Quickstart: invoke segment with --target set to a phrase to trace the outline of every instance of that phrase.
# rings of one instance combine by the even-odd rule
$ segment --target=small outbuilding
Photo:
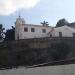
[[[66,25],[63,26],[55,28],[51,28],[53,29],[48,33],[48,37],[75,37],[75,28],[70,27]]]

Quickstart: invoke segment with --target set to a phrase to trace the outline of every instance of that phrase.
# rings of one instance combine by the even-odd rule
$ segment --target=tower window
[[[35,32],[35,29],[33,28],[31,28],[31,32]]]
[[[42,29],[42,32],[45,33],[46,33],[46,29]]]
[[[24,32],[28,32],[28,28],[24,28]]]

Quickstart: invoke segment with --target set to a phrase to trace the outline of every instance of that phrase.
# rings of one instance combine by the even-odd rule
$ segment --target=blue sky
[[[23,2],[19,2],[18,4],[17,1],[18,0],[14,0],[13,1],[17,3],[16,6],[14,8],[13,4],[10,9],[9,7],[10,10],[6,10],[6,7],[5,9],[4,4],[2,6],[0,5],[0,10],[1,10],[0,13],[0,24],[1,22],[6,29],[7,29],[11,28],[12,24],[14,27],[14,23],[20,12],[21,18],[22,16],[25,20],[27,24],[40,24],[40,22],[44,21],[44,20],[49,22],[50,26],[55,26],[55,25],[59,19],[64,18],[68,20],[70,22],[75,22],[75,0],[29,0],[28,4],[27,2],[26,4],[28,5],[23,4],[25,5],[23,7],[22,4],[24,3],[23,1],[27,1],[25,0],[20,0]],[[8,7],[12,4],[12,1],[13,0],[8,0],[7,0],[6,1],[9,1],[9,3],[7,3]],[[3,0],[0,0],[0,4],[3,2],[4,1],[5,3],[5,0]],[[21,7],[20,5],[21,4]]]

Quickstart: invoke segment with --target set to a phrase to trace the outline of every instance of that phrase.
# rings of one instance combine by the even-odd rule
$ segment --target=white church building
[[[75,28],[72,28],[66,25],[61,27],[57,27],[57,28],[49,26],[46,24],[40,25],[26,24],[25,20],[19,16],[16,20],[15,25],[15,40],[24,39],[36,38],[49,37],[75,37]]]
[[[20,17],[16,19],[15,26],[15,40],[22,39],[35,38],[47,37],[49,31],[50,32],[52,28],[53,27],[46,25],[36,25],[30,24],[26,24],[25,20],[22,18]]]

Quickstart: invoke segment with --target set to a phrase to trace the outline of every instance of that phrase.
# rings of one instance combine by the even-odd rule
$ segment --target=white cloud
[[[0,0],[0,15],[8,15],[16,11],[16,10],[20,10],[18,9],[23,8],[28,9],[33,7],[41,0]]]

